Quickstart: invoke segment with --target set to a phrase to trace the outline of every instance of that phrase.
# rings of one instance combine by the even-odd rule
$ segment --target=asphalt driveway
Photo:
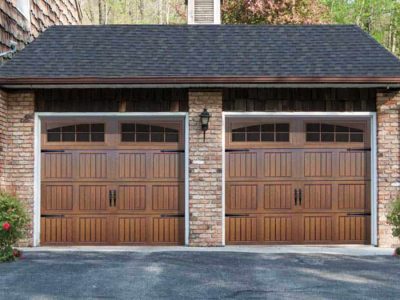
[[[15,263],[0,264],[0,299],[42,299],[65,298],[84,299],[95,298],[146,299],[168,298],[173,299],[304,299],[399,299],[400,291],[400,259],[389,256],[369,256],[359,257],[311,254],[307,255],[287,254],[271,254],[216,252],[169,252],[147,253],[101,253],[73,252],[65,253],[34,252],[25,254],[25,258]]]

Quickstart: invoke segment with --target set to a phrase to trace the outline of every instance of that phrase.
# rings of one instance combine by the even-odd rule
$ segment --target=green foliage
[[[6,193],[0,191],[0,262],[9,261],[15,259],[15,253],[12,247],[19,239],[23,238],[27,227],[28,221],[28,217],[26,212],[23,206],[19,200],[15,197]]]
[[[327,7],[328,13],[325,18],[327,23],[348,24],[355,24],[359,26],[374,37],[378,42],[385,46],[388,50],[397,55],[400,55],[400,0],[319,0]]]
[[[392,206],[390,211],[388,215],[387,216],[388,223],[393,226],[392,231],[392,235],[395,237],[400,237],[400,198],[399,196],[392,204]]]

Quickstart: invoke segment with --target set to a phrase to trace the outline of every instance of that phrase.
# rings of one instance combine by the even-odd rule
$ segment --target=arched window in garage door
[[[242,127],[236,128],[232,128],[232,142],[288,142],[290,135],[290,123],[264,123]]]
[[[335,124],[321,123],[306,123],[306,142],[338,142],[336,143],[345,142],[364,142],[364,130],[359,128],[339,125]]]
[[[121,123],[121,142],[157,142],[174,143],[179,142],[179,132],[178,128],[170,127],[166,127],[155,125],[146,124],[140,123]]]
[[[56,125],[56,127],[50,126],[47,130],[47,141],[50,142],[104,142],[105,136],[105,123],[89,123],[87,124],[75,124],[60,126]]]

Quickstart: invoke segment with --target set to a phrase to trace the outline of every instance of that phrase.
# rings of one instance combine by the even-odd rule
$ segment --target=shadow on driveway
[[[400,291],[400,259],[388,256],[368,256],[360,257],[325,255],[267,254],[220,252],[171,252],[149,253],[97,253],[73,252],[67,253],[34,252],[26,253],[24,258],[17,263],[0,264],[0,299],[11,299],[93,298],[154,299],[162,298],[181,299],[264,299],[308,299],[312,298],[327,299],[399,299]]]

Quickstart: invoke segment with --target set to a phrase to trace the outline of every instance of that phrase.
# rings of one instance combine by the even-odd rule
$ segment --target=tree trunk
[[[158,8],[157,6],[158,12],[158,24],[162,24],[162,12],[163,2],[162,0],[158,0]]]
[[[169,24],[170,20],[169,21],[170,17],[170,0],[166,0],[166,24]]]
[[[139,8],[140,18],[140,22],[143,23],[144,21],[144,0],[139,0]]]
[[[105,4],[105,0],[98,0],[99,19],[99,24],[102,25],[106,24],[106,13]]]

